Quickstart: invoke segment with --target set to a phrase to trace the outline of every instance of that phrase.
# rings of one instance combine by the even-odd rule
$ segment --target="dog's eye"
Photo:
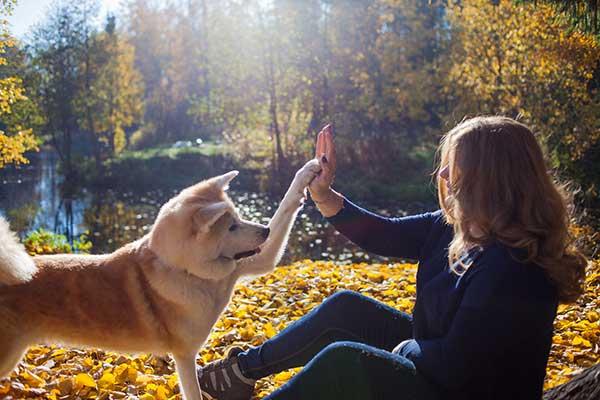
[[[230,226],[229,231],[232,232],[236,230],[239,226],[236,224],[234,224]]]

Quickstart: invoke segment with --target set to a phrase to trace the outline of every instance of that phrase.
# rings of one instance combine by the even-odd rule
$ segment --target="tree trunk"
[[[600,364],[598,364],[585,370],[576,376],[570,381],[554,388],[546,392],[543,397],[543,400],[596,400],[600,399]]]

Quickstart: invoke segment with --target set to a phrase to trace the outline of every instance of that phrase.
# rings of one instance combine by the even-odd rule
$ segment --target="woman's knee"
[[[363,354],[365,345],[360,343],[348,341],[339,341],[328,345],[319,352],[313,359],[316,363],[320,363],[338,366],[343,365],[348,365],[345,363],[353,363],[360,360],[362,352]]]
[[[326,299],[322,305],[323,307],[330,308],[338,310],[347,310],[351,309],[357,305],[362,304],[365,300],[365,296],[353,291],[347,290],[342,290],[330,296]]]
[[[414,363],[402,356],[394,355],[387,351],[357,342],[349,341],[339,341],[328,345],[316,355],[314,359],[322,363],[333,365],[360,365],[364,367],[369,366],[369,369],[377,369],[382,367],[385,369],[393,370],[397,373],[402,370],[410,375],[414,375],[416,370]]]

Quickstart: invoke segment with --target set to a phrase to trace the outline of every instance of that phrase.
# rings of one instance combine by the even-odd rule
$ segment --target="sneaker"
[[[248,378],[242,375],[238,363],[237,355],[244,350],[238,347],[235,347],[229,350],[226,358],[210,363],[198,370],[198,380],[205,399],[212,400],[249,400],[253,393],[256,380]]]

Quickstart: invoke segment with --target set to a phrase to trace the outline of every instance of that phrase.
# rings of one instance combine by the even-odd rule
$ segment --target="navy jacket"
[[[453,227],[444,222],[441,210],[397,218],[382,217],[360,208],[345,198],[343,209],[329,220],[342,234],[365,250],[381,255],[418,260],[416,303],[413,312],[413,339],[402,348],[401,354],[412,361],[420,373],[442,389],[448,399],[521,399],[534,400],[541,399],[546,366],[552,339],[553,325],[558,303],[556,289],[537,264],[519,262],[514,258],[524,259],[525,253],[520,249],[510,248],[497,241],[464,255],[466,261],[474,260],[471,266],[461,277],[449,270],[448,247],[453,235]]]

